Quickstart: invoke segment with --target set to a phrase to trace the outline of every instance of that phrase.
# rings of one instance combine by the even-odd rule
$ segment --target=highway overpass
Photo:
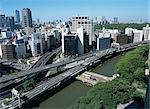
[[[85,60],[85,62],[69,70],[58,75],[47,80],[42,82],[39,86],[36,87],[32,90],[27,93],[28,94],[22,95],[25,96],[27,99],[26,100],[22,99],[21,102],[21,104],[23,104],[27,102],[28,101],[29,101],[45,91],[49,89],[50,89],[54,88],[58,86],[62,83],[63,83],[71,78],[75,76],[81,72],[85,71],[87,68],[100,61],[101,61],[101,57],[102,58],[105,56],[111,55],[116,52],[119,52],[128,50],[136,47],[140,43],[135,43],[137,44],[132,44],[126,45],[121,47],[121,49],[108,49],[102,52],[94,53],[94,55]],[[16,108],[18,107],[18,102],[19,101],[15,100],[9,103],[10,106]]]

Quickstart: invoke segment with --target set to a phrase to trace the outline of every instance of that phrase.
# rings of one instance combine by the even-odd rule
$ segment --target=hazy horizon
[[[22,8],[30,8],[32,12],[32,16],[34,20],[39,19],[41,21],[60,20],[69,20],[69,18],[75,15],[87,15],[91,17],[92,19],[96,17],[97,16],[104,16],[109,20],[113,18],[114,17],[118,17],[119,21],[132,21],[130,20],[139,21],[139,20],[146,21],[150,21],[150,1],[148,0],[0,0],[0,12],[1,14],[5,14],[7,16],[13,16],[15,10],[19,10],[21,15],[21,12]]]

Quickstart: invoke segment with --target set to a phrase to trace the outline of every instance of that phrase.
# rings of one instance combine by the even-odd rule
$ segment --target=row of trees
[[[108,29],[117,29],[123,31],[125,31],[123,30],[127,27],[134,28],[141,30],[144,28],[142,27],[144,27],[148,24],[146,23],[141,24],[135,23],[120,23],[118,24],[101,24],[103,25],[99,24],[96,24],[95,26],[95,30],[98,29],[102,29],[104,27]]]
[[[112,81],[104,83],[100,83],[92,88],[88,93],[87,96],[79,98],[71,107],[68,108],[72,109],[115,109],[119,103],[125,103],[134,99],[134,98],[141,97],[139,93],[133,85],[132,86],[133,81],[138,81],[146,83],[145,82],[145,78],[144,74],[145,62],[146,61],[149,47],[147,46],[141,46],[134,50],[127,53],[121,59],[117,64],[116,67],[116,73],[120,73],[120,77]]]
[[[120,78],[124,80],[129,81],[131,83],[133,83],[135,81],[142,82],[140,83],[145,83],[146,78],[144,74],[145,70],[146,66],[147,67],[145,63],[148,57],[149,46],[141,46],[136,49],[125,54],[127,55],[123,56],[117,64],[116,66],[117,72],[119,75],[120,73]]]

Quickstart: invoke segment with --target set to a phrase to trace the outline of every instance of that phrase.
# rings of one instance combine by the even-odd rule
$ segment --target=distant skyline
[[[91,17],[89,18],[94,18],[97,16],[105,16],[109,20],[113,18],[114,17],[118,17],[119,19],[119,21],[129,21],[133,20],[137,21],[141,20],[146,21],[150,21],[150,0],[0,0],[0,14],[4,14],[8,16],[10,16],[14,15],[14,11],[17,10],[19,10],[21,15],[22,8],[30,8],[32,12],[32,16],[34,20],[39,19],[41,20],[39,21],[47,21],[58,20],[62,19],[63,20],[67,20],[74,15],[87,15]]]

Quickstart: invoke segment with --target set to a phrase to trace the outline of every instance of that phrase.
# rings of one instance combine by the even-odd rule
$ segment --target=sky
[[[14,10],[22,10],[22,8],[30,8],[32,12],[32,15],[33,19],[38,19],[38,18],[42,21],[49,21],[59,19],[65,20],[69,20],[69,18],[75,15],[86,15],[91,16],[89,17],[93,19],[97,16],[104,16],[110,20],[111,19],[114,17],[119,17],[117,18],[121,21],[128,21],[135,20],[135,21],[139,20],[150,21],[150,0],[0,0],[0,14],[6,14],[4,15],[10,16],[14,15]]]

